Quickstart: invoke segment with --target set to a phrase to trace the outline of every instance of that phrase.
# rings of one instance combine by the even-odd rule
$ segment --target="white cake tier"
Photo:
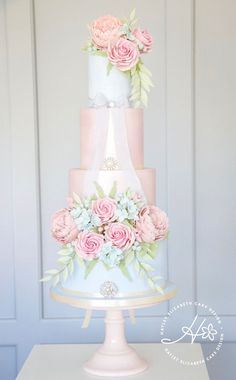
[[[96,106],[104,106],[111,102],[121,105],[127,102],[130,92],[130,80],[128,76],[120,71],[114,67],[110,72],[109,75],[107,74],[108,60],[106,57],[98,56],[90,54],[88,60],[88,74],[89,96],[89,100],[91,105]]]
[[[130,265],[128,268],[132,281],[126,278],[118,267],[107,270],[101,262],[97,263],[96,265],[86,279],[84,277],[84,269],[81,269],[75,261],[75,265],[73,274],[67,279],[65,283],[62,282],[62,287],[69,291],[87,293],[91,293],[91,296],[99,295],[101,286],[104,282],[109,281],[115,283],[118,289],[118,293],[117,296],[122,296],[151,291],[151,289],[147,282],[146,278],[141,278],[135,270],[133,265]],[[162,266],[157,260],[151,264],[155,266],[159,269],[155,274],[161,275],[159,274],[164,272]],[[160,280],[159,285],[162,285],[163,280]]]

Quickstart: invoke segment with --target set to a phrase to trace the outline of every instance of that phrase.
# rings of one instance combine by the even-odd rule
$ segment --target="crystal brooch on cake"
[[[100,292],[103,297],[104,295],[104,298],[112,298],[116,296],[118,292],[118,288],[116,284],[115,283],[110,281],[105,281],[100,287]]]
[[[118,161],[113,157],[109,156],[110,157],[106,157],[104,161],[104,170],[117,170],[119,167]]]

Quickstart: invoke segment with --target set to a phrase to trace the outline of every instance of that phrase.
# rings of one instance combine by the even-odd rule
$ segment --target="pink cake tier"
[[[156,204],[156,176],[155,169],[149,168],[143,169],[137,169],[136,172],[139,179],[142,185],[143,190],[147,200],[147,204]],[[84,193],[84,183],[87,170],[79,169],[71,169],[69,175],[69,195],[72,196],[73,192],[77,194],[83,199]],[[114,172],[110,171],[100,170],[99,175],[102,180],[102,184],[107,183],[107,188],[103,185],[104,191],[109,190],[114,180]],[[122,191],[122,190],[126,190],[127,186],[124,179],[124,174],[121,170],[116,172],[116,180],[118,184],[118,188]]]
[[[136,108],[126,108],[125,112],[128,143],[132,162],[133,162],[133,166],[137,169],[143,169],[144,165],[143,134],[143,110]],[[93,133],[96,123],[96,108],[85,108],[81,110],[80,117],[80,169],[88,169],[90,165],[92,156],[95,149],[95,143],[93,140],[94,133]]]

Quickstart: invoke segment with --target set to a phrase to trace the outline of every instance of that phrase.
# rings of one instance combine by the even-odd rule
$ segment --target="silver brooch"
[[[106,298],[112,298],[116,296],[118,292],[118,288],[116,284],[115,283],[110,281],[105,281],[100,287],[100,293]]]

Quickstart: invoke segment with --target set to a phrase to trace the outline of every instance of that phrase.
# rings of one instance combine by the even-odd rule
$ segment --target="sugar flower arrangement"
[[[90,39],[84,49],[92,54],[103,56],[108,58],[107,75],[115,67],[125,74],[131,76],[131,88],[130,100],[135,107],[146,106],[148,101],[148,93],[153,85],[151,78],[152,75],[150,71],[145,67],[141,58],[143,54],[145,54],[151,51],[153,43],[153,39],[150,33],[146,30],[136,27],[137,20],[135,14],[135,10],[133,10],[127,19],[122,20],[110,15],[106,15],[99,18],[94,21],[89,25]]]
[[[58,260],[60,268],[45,271],[45,277],[40,280],[44,282],[52,280],[54,287],[61,281],[66,281],[69,275],[73,273],[75,261],[84,273],[85,279],[98,263],[102,263],[108,271],[117,266],[128,279],[132,280],[128,268],[132,263],[139,276],[145,278],[152,289],[162,291],[157,284],[158,276],[152,275],[155,270],[149,263],[156,258],[157,242],[166,238],[168,231],[168,220],[165,212],[154,206],[146,205],[140,195],[129,189],[121,193],[117,192],[116,182],[112,187],[110,192],[107,196],[101,186],[96,182],[96,193],[82,200],[75,194],[68,201],[68,207],[60,210],[53,215],[51,233],[61,246]]]

